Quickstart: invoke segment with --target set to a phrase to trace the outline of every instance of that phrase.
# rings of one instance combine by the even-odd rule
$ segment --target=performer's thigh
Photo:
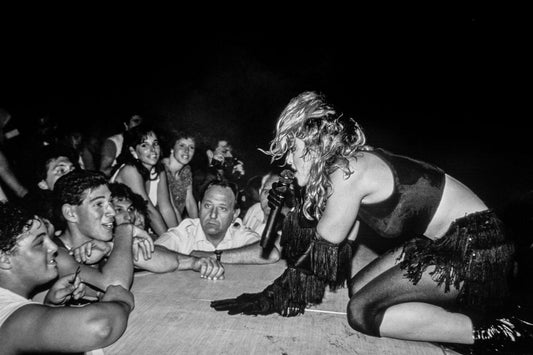
[[[379,258],[380,254],[375,251],[364,244],[358,244],[356,248],[352,257],[350,278],[355,275],[365,267],[378,258]]]
[[[413,282],[404,276],[405,271],[401,269],[399,265],[397,265],[380,274],[352,295],[348,307],[348,319],[351,326],[355,329],[366,334],[375,335],[379,335],[379,330],[385,310],[394,305],[411,302],[419,302],[431,304],[443,307],[450,306],[454,304],[460,291],[452,286],[446,293],[443,285],[438,285],[431,277],[429,273],[434,270],[434,266],[429,266],[423,274],[418,283],[414,286]]]
[[[355,274],[352,278],[349,285],[349,295],[350,297],[364,286],[369,282],[374,279],[379,275],[395,266],[399,262],[397,259],[401,254],[403,248],[398,248],[387,252],[374,260],[368,264]]]
[[[352,299],[359,299],[358,303],[363,307],[369,306],[375,309],[385,309],[393,305],[409,302],[421,302],[433,304],[441,306],[448,306],[455,303],[460,290],[450,284],[450,290],[446,293],[444,284],[439,285],[432,278],[430,274],[436,267],[430,266],[423,272],[420,280],[416,285],[409,279],[405,277],[405,271],[401,269],[399,265],[396,265],[379,275],[374,279],[369,282],[352,296]]]

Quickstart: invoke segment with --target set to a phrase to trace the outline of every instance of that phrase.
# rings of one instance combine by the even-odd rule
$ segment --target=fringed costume
[[[444,188],[445,176],[442,170],[432,165],[399,155],[393,154],[382,149],[375,149],[371,153],[378,156],[390,166],[394,179],[394,189],[392,195],[384,201],[373,204],[362,204],[358,216],[381,236],[388,238],[411,234],[414,238],[403,246],[401,268],[406,271],[406,276],[416,285],[429,265],[437,267],[430,276],[439,285],[444,284],[446,293],[452,286],[459,290],[458,305],[462,312],[490,313],[500,308],[509,296],[509,278],[512,272],[514,247],[512,242],[507,238],[502,222],[491,209],[469,214],[453,222],[444,236],[434,241],[427,238],[422,235],[431,221],[439,205]]]
[[[439,286],[444,284],[446,293],[450,290],[450,285],[461,290],[458,299],[459,306],[464,313],[474,312],[489,314],[502,309],[504,303],[509,297],[509,287],[508,280],[513,268],[512,256],[514,251],[513,244],[506,238],[502,223],[493,211],[484,211],[470,214],[453,222],[449,229],[444,236],[435,241],[425,238],[418,238],[405,244],[402,255],[404,259],[399,263],[406,272],[407,277],[415,284],[419,281],[422,273],[431,264],[437,268],[431,274],[433,279]]]
[[[301,216],[300,209],[296,208],[289,213],[283,224],[281,243],[283,256],[287,261],[288,266],[284,273],[260,293],[252,294],[243,294],[234,299],[212,301],[211,306],[217,310],[227,310],[229,314],[260,314],[264,315],[274,313],[289,317],[304,313],[306,307],[310,304],[318,304],[322,301],[326,286],[333,290],[345,285],[350,275],[350,263],[352,255],[351,245],[346,241],[338,245],[330,243],[318,236],[316,232],[316,223],[312,223]]]
[[[414,238],[404,244],[399,263],[388,275],[396,275],[397,269],[403,277],[381,278],[373,283],[373,287],[364,287],[356,292],[349,305],[361,313],[359,317],[349,319],[353,327],[367,334],[380,336],[379,331],[384,312],[389,307],[399,303],[421,301],[438,304],[451,300],[456,304],[451,307],[471,317],[475,327],[473,337],[479,339],[491,334],[508,332],[501,322],[483,322],[502,312],[509,297],[509,281],[513,266],[514,245],[507,237],[502,222],[491,209],[469,214],[455,220],[444,235],[436,240],[427,239],[423,234],[432,220],[441,202],[446,180],[445,173],[439,168],[426,163],[379,149],[367,151],[381,158],[391,169],[394,181],[393,193],[383,201],[371,204],[361,204],[358,213],[358,218],[378,234],[386,238],[409,237]],[[317,235],[316,226],[301,216],[297,209],[288,215],[283,227],[281,244],[283,248],[282,253],[288,264],[287,270],[260,294],[244,294],[234,299],[213,301],[211,306],[218,310],[225,310],[232,314],[266,314],[277,312],[284,316],[293,316],[302,313],[307,305],[321,303],[326,285],[333,289],[343,286],[350,273],[351,246],[345,241],[338,245],[331,244]],[[429,277],[439,286],[444,285],[444,294],[423,288],[418,282],[430,266]],[[452,287],[458,296],[448,294]],[[351,281],[357,282],[358,274]],[[422,299],[421,293],[428,292]]]

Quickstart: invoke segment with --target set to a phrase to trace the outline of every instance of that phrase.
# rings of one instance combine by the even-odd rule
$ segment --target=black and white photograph
[[[529,99],[531,21],[519,7],[473,4],[446,8],[400,7],[370,11],[310,4],[232,12],[229,8],[208,14],[184,11],[153,13],[78,13],[72,8],[53,16],[33,10],[13,16],[6,9],[0,37],[0,354],[429,354],[533,354],[532,258],[533,254],[533,159]]]

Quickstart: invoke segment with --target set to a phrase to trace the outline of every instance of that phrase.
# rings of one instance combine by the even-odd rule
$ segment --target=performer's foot
[[[531,354],[533,347],[533,310],[517,306],[513,312],[506,316],[499,318],[489,320],[483,324],[476,326],[473,333],[474,341],[473,349],[475,354],[490,354],[494,353],[501,354]]]

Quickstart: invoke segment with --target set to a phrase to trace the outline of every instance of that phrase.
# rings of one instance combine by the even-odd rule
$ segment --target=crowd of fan
[[[197,271],[204,280],[224,279],[223,263],[260,264],[277,262],[280,258],[279,244],[266,256],[259,243],[268,213],[267,192],[277,175],[269,173],[245,179],[244,163],[236,157],[229,141],[218,137],[205,152],[197,152],[199,164],[193,162],[200,136],[179,128],[162,133],[144,117],[133,114],[125,120],[123,130],[111,136],[102,138],[85,136],[80,129],[63,129],[49,116],[41,118],[32,130],[22,130],[8,111],[0,108],[0,336],[4,350],[15,353],[28,351],[77,352],[102,348],[114,342],[124,332],[129,314],[134,306],[134,297],[130,291],[135,269],[158,273],[185,270]],[[45,288],[42,304],[33,298]],[[89,307],[67,307],[82,302]],[[41,320],[27,323],[29,318]],[[53,334],[62,334],[61,341]]]

